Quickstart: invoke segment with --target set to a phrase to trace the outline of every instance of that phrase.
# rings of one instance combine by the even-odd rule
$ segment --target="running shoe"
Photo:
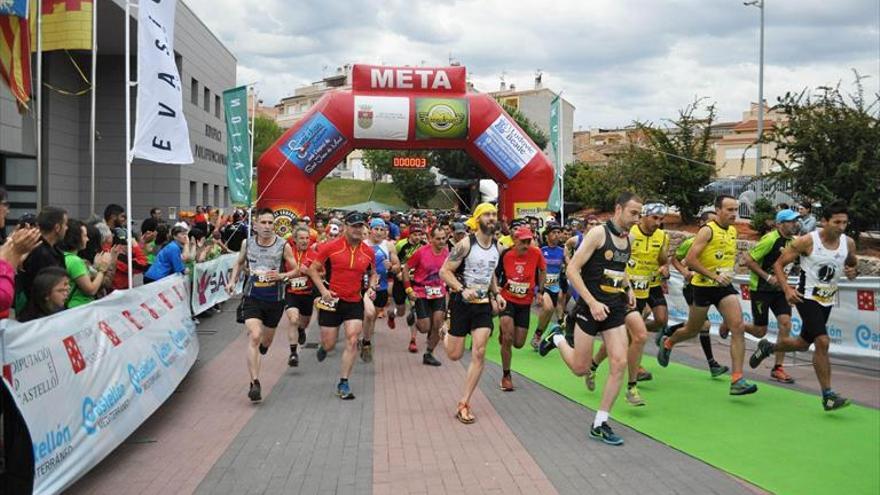
[[[392,330],[396,328],[396,325],[395,316],[393,312],[389,314],[388,321],[388,327]]]
[[[411,327],[415,325],[415,319],[416,321],[415,314],[411,311],[410,311],[406,318],[407,326]]]
[[[372,362],[372,344],[364,344],[361,342],[359,342],[360,352],[360,356],[362,360],[366,363]]]
[[[433,366],[441,366],[442,363],[434,357],[432,353],[430,353],[426,352],[423,356],[423,363],[424,365]]]
[[[598,440],[610,445],[618,446],[624,443],[623,439],[614,433],[607,422],[603,422],[601,426],[591,428],[589,435],[592,439]]]
[[[823,407],[825,411],[830,411],[843,408],[848,406],[852,403],[850,400],[840,396],[837,394],[832,392],[832,393],[822,398]]]
[[[596,372],[592,370],[588,370],[585,375],[585,384],[589,391],[594,391],[596,387],[595,380]]]
[[[507,392],[513,391],[514,387],[512,382],[512,378],[508,375],[502,377],[500,385],[501,390]]]
[[[758,388],[757,385],[749,383],[743,378],[741,378],[735,382],[731,383],[730,388],[729,394],[737,396],[751,394],[757,392]]]
[[[340,381],[337,387],[337,391],[336,393],[339,398],[343,400],[351,400],[356,399],[354,395],[351,391],[349,384],[346,380],[345,382]]]
[[[749,364],[752,369],[757,368],[762,361],[774,353],[773,345],[766,339],[761,339],[758,343],[757,348],[749,359]]]
[[[653,377],[653,375],[648,371],[641,367],[639,367],[637,375],[637,381],[640,382],[647,381],[651,381]]]
[[[327,356],[327,351],[322,347],[324,346],[319,346],[316,353],[317,359],[320,363],[321,362],[325,360]]]
[[[551,351],[556,348],[553,338],[557,335],[564,335],[563,329],[558,325],[551,325],[548,330],[549,330],[546,335],[541,341],[539,348],[539,355],[543,357],[547,355]]]
[[[713,361],[713,362],[709,364],[709,369],[712,377],[715,378],[725,374],[729,371],[729,367],[725,366]]]
[[[660,341],[658,348],[657,360],[659,365],[663,367],[668,366],[671,353],[671,349],[666,348],[665,344],[669,337],[663,336]]]
[[[638,386],[628,387],[626,394],[626,399],[629,404],[636,407],[644,406],[646,405],[645,401],[641,397],[637,387]]]
[[[298,367],[299,361],[298,353],[296,352],[292,352],[289,357],[288,362],[288,366],[291,367]]]
[[[298,329],[298,345],[304,345],[306,342],[306,333],[305,329]]]
[[[672,326],[668,326],[657,332],[657,334],[655,337],[655,344],[659,347],[662,339],[664,336],[668,336],[672,335],[676,331],[684,326],[684,323],[679,323]]]
[[[260,342],[258,349],[260,354],[262,355],[266,355],[268,351],[268,347],[265,346],[261,343]]]
[[[540,347],[541,339],[542,334],[536,332],[533,337],[532,341],[531,342],[531,347],[532,347],[534,351],[538,351]]]
[[[411,353],[416,353],[418,352],[418,348],[415,339],[411,339],[411,340],[408,347],[408,351]]]
[[[792,384],[796,381],[789,375],[785,371],[782,366],[777,366],[771,371],[770,375],[771,379],[775,380],[781,383],[788,384]]]
[[[261,386],[259,380],[255,380],[251,382],[248,394],[248,398],[253,402],[261,401],[262,397],[261,396]]]

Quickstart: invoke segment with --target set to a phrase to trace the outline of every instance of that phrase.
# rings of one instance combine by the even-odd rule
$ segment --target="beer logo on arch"
[[[416,139],[463,139],[467,137],[468,127],[468,100],[459,98],[415,98],[416,112]]]

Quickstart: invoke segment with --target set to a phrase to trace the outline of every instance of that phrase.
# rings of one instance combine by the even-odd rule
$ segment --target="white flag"
[[[182,85],[175,61],[173,45],[176,0],[152,0],[139,2],[138,25],[138,52],[137,119],[133,152],[134,156],[159,163],[187,164],[193,162],[187,123],[183,114],[182,97]]]

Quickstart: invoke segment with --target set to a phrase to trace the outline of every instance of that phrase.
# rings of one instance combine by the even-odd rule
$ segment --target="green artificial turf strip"
[[[824,412],[818,396],[759,382],[759,391],[753,395],[737,397],[729,395],[729,375],[712,379],[708,371],[674,363],[664,369],[657,364],[654,356],[646,354],[641,365],[655,375],[653,381],[639,383],[640,393],[648,405],[636,408],[625,402],[625,380],[611,415],[613,419],[687,454],[772,492],[784,494],[831,493],[880,494],[880,410],[855,405],[833,412]],[[555,349],[543,359],[530,347],[530,339],[537,319],[534,315],[526,346],[513,352],[512,370],[576,402],[594,410],[598,408],[607,372],[607,362],[600,365],[595,392],[588,392],[583,379],[572,374]],[[497,328],[487,349],[487,359],[501,364]],[[582,426],[584,437],[594,414],[585,411]]]

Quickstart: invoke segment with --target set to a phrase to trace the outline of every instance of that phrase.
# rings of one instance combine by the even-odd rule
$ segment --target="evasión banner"
[[[175,61],[173,43],[176,0],[150,0],[139,3],[138,11],[137,96],[137,117],[134,141],[133,156],[159,163],[178,164],[193,163],[187,123],[183,112],[182,99],[182,85]]]
[[[123,442],[171,395],[196,360],[199,346],[191,316],[189,295],[183,276],[175,275],[148,285],[114,293],[98,301],[25,324],[4,320],[0,332],[3,384],[10,392],[25,421],[33,443],[34,465],[34,494],[59,493],[86,473]]]
[[[224,109],[227,131],[227,181],[231,203],[235,206],[250,206],[251,199],[252,163],[248,125],[247,100],[247,86],[241,86],[223,92]]]
[[[213,260],[194,265],[191,301],[192,310],[194,315],[198,315],[215,305],[230,299],[231,295],[226,290],[226,285],[230,278],[235,263],[238,257],[238,253],[231,253],[219,257]],[[240,277],[235,292],[239,294],[243,286],[244,277]]]

